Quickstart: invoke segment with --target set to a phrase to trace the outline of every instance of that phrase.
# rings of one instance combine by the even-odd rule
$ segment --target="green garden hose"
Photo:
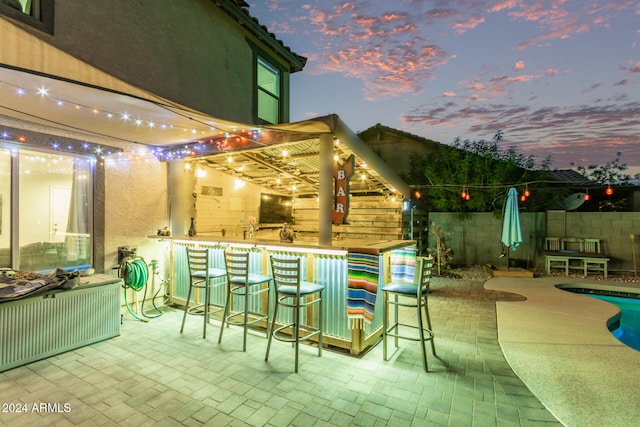
[[[132,316],[138,320],[145,321],[133,312],[127,300],[127,289],[129,288],[136,292],[144,289],[144,294],[142,304],[141,314],[145,317],[150,318],[159,317],[162,313],[155,304],[155,295],[154,298],[153,305],[158,314],[151,316],[144,313],[144,305],[146,298],[146,286],[149,274],[149,268],[143,258],[139,257],[126,259],[121,265],[119,270],[120,276],[123,280],[124,298],[127,309]],[[156,294],[159,292],[159,288]]]

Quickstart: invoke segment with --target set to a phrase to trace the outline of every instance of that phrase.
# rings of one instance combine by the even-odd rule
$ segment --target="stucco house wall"
[[[282,121],[289,120],[289,72],[300,70],[305,60],[293,53],[257,22],[258,35],[221,8],[235,6],[240,17],[244,13],[233,0],[110,0],[106,2],[87,0],[55,1],[53,31],[43,31],[25,24],[3,5],[0,15],[0,61],[4,66],[76,81],[142,97],[147,93],[224,120],[256,123],[255,62],[258,53],[279,66],[282,72]],[[119,246],[137,246],[139,254],[148,260],[163,258],[162,248],[146,236],[169,224],[168,203],[169,165],[159,161],[151,152],[150,147],[77,131],[60,129],[0,115],[0,125],[10,130],[29,131],[34,147],[48,148],[52,136],[59,138],[62,146],[67,141],[87,141],[118,150],[96,166],[94,222],[94,268],[108,273],[117,263],[117,252]],[[174,169],[180,174],[184,165],[178,164]]]
[[[258,51],[281,67],[283,80],[283,122],[289,121],[289,77],[290,65],[281,57],[273,55],[264,41],[254,36],[212,0],[111,0],[104,2],[81,0],[55,1],[55,18],[53,35],[38,32],[34,33],[51,45],[121,80],[159,96],[213,116],[243,123],[256,123],[254,109],[255,56]],[[230,4],[232,0],[226,0],[219,3]]]

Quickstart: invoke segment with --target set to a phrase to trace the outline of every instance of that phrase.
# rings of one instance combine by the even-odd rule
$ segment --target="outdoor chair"
[[[225,277],[226,273],[224,269],[210,267],[209,248],[198,249],[187,247],[186,250],[189,273],[189,286],[180,333],[183,333],[185,323],[187,314],[201,315],[204,317],[203,334],[203,338],[206,338],[206,329],[211,314],[222,311],[222,307],[212,311],[210,310],[211,302],[211,288],[222,286],[226,283],[220,280],[215,280]],[[190,307],[191,297],[193,292],[195,300],[199,296],[193,290],[204,289],[204,302]]]
[[[299,343],[317,336],[318,344],[318,357],[322,356],[322,325],[323,321],[322,296],[325,286],[302,280],[301,262],[300,258],[287,259],[275,256],[270,257],[276,298],[266,352],[265,361],[268,360],[272,339],[292,343],[294,347],[295,359],[295,372],[298,372]],[[285,322],[276,328],[276,321],[279,307],[290,309],[288,315],[290,320]],[[314,312],[317,313],[317,323],[310,322]],[[309,308],[314,306],[318,308],[312,312]],[[306,324],[302,324],[304,316],[307,320]]]
[[[546,237],[545,240],[545,250],[548,251],[559,251],[562,249],[561,245],[560,238],[556,237]]]
[[[583,238],[584,252],[586,253],[597,254],[601,254],[601,240],[599,239],[585,238],[584,240]]]
[[[250,273],[250,252],[241,252],[225,251],[225,263],[227,279],[226,300],[218,342],[221,343],[225,324],[243,326],[243,351],[246,351],[246,346],[248,326],[262,321],[266,322],[267,336],[269,331],[269,288],[268,283],[272,280],[271,276],[254,273]],[[233,312],[232,306],[235,298],[242,298],[241,311]],[[262,306],[261,299],[266,292],[266,314],[258,310]],[[258,309],[251,310],[252,305]]]
[[[428,368],[425,341],[430,341],[433,355],[436,356],[433,331],[428,308],[428,295],[430,284],[433,257],[416,257],[417,267],[414,277],[413,283],[405,281],[393,281],[386,284],[382,289],[384,296],[383,327],[383,358],[387,362],[387,340],[389,336],[394,337],[394,343],[396,350],[398,347],[398,339],[402,339],[421,342],[422,359],[424,370],[428,372]],[[400,323],[398,307],[408,307],[416,309],[417,319],[417,324]],[[393,324],[389,325],[389,306],[393,306],[395,318]],[[417,335],[409,336],[403,332],[405,328],[412,330],[417,329]],[[422,315],[423,310],[426,322],[425,326]]]

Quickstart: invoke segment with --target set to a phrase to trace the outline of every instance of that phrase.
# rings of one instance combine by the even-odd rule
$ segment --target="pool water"
[[[620,326],[616,329],[611,331],[616,338],[626,345],[636,350],[640,351],[640,299],[618,297],[592,294],[583,294],[583,295],[595,298],[612,303],[619,307],[621,311]]]

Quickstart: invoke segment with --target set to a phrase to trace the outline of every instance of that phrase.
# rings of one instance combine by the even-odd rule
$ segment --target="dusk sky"
[[[503,148],[514,147],[521,154],[533,154],[539,162],[551,154],[554,168],[569,168],[572,161],[577,165],[602,164],[613,160],[617,151],[634,174],[640,170],[640,1],[542,0],[507,0],[494,2],[473,0],[432,1],[424,0],[353,1],[315,0],[251,0],[249,12],[295,52],[308,58],[306,69],[292,76],[291,122],[336,113],[357,133],[378,123],[448,144],[458,137],[465,139],[490,139],[497,130],[504,130]]]

